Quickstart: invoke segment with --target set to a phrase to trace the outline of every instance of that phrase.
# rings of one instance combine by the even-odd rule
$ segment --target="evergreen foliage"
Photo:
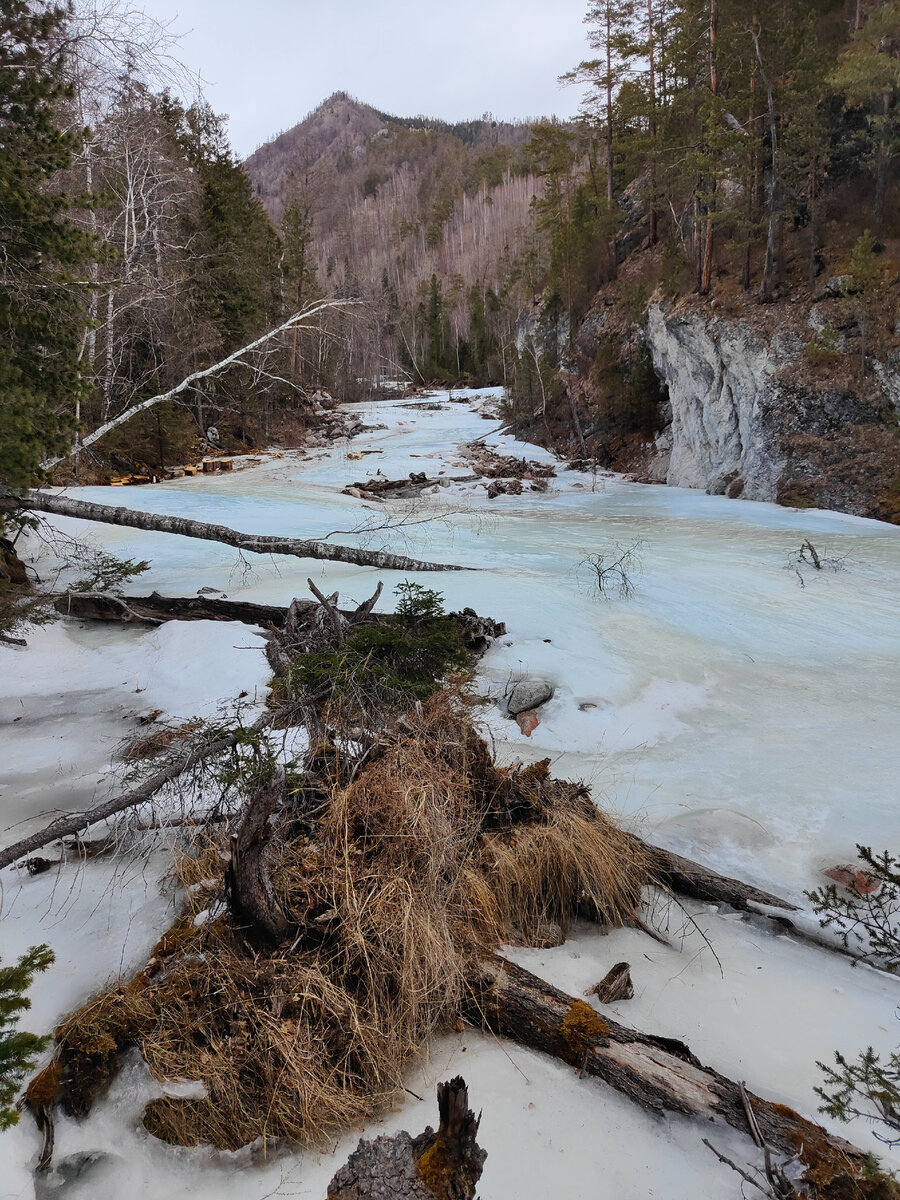
[[[877,854],[869,847],[858,845],[859,870],[845,889],[833,885],[807,893],[821,924],[835,930],[844,946],[856,952],[868,952],[877,963],[894,972],[900,969],[900,859],[886,851]],[[889,1145],[900,1145],[900,1051],[893,1051],[884,1060],[869,1046],[853,1060],[836,1051],[832,1065],[816,1063],[824,1075],[824,1085],[815,1089],[822,1102],[821,1111],[833,1118],[847,1121],[862,1118],[875,1124],[875,1136]]]
[[[38,1056],[51,1040],[17,1029],[21,1015],[30,1008],[30,1001],[25,994],[32,984],[34,976],[47,970],[54,960],[53,952],[45,944],[33,948],[20,958],[15,966],[0,967],[0,1131],[18,1122],[18,1113],[14,1103],[20,1084]]]
[[[456,620],[445,614],[440,593],[408,581],[395,589],[400,597],[395,616],[359,627],[335,649],[324,649],[297,657],[284,678],[277,681],[277,689],[291,699],[310,699],[317,704],[328,703],[340,709],[346,717],[349,712],[374,713],[402,710],[435,694],[448,673],[464,666],[469,659],[461,644]]]
[[[78,371],[79,338],[83,328],[84,281],[77,272],[88,256],[92,240],[66,220],[67,198],[49,186],[70,163],[76,139],[60,131],[54,111],[67,92],[52,46],[65,12],[57,5],[6,0],[0,12],[0,241],[3,247],[3,269],[0,284],[0,482],[19,488],[33,481],[43,458],[63,445],[83,384]]]

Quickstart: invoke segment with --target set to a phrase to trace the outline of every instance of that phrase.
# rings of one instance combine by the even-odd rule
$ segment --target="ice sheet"
[[[587,779],[597,799],[657,841],[793,897],[821,879],[821,867],[852,859],[856,842],[900,848],[897,807],[900,530],[836,513],[791,510],[563,470],[546,493],[486,500],[483,485],[463,481],[414,502],[369,503],[341,495],[341,487],[374,474],[468,475],[458,445],[497,428],[477,412],[496,392],[426,413],[392,402],[358,407],[369,423],[389,426],[333,448],[267,461],[253,470],[138,489],[84,489],[89,498],[226,524],[250,532],[312,536],[345,530],[334,538],[477,568],[419,579],[444,591],[449,607],[468,606],[507,622],[510,633],[490,650],[479,671],[484,723],[502,759],[550,757],[556,774]],[[588,931],[555,952],[530,952],[522,962],[577,995],[622,957],[632,961],[639,995],[620,1015],[641,1028],[685,1038],[702,1058],[765,1093],[813,1113],[816,1056],[896,1043],[896,982],[713,914],[700,913],[725,975],[696,941],[671,952],[628,930],[604,939]],[[28,652],[2,651],[0,682],[3,827],[49,809],[81,808],[105,788],[116,745],[142,712],[158,707],[173,718],[209,711],[245,689],[258,702],[268,674],[253,630],[204,622],[147,632],[58,625],[34,632]],[[703,1150],[689,1124],[653,1121],[610,1092],[536,1056],[468,1034],[442,1042],[408,1086],[429,1098],[387,1118],[382,1127],[418,1130],[434,1120],[433,1083],[462,1069],[484,1114],[483,1141],[489,1153],[483,1197],[738,1195],[737,1179]],[[157,859],[111,868],[93,864],[72,882],[5,878],[0,950],[4,958],[39,940],[53,941],[59,962],[35,987],[34,1025],[45,1029],[105,979],[133,969],[170,916],[172,900],[157,887]],[[136,1129],[138,1071],[86,1125],[60,1131],[60,1156],[94,1150],[112,1155],[65,1185],[65,1196],[264,1196],[285,1179],[282,1194],[318,1196],[357,1138],[350,1134],[330,1158],[294,1157],[267,1164],[160,1147]],[[353,566],[261,558],[246,567],[227,546],[59,519],[58,526],[154,564],[133,590],[191,594],[203,585],[274,604],[305,593],[307,574],[348,600],[370,595],[375,573]],[[642,565],[632,599],[600,598],[583,563],[588,555],[638,543]],[[557,687],[530,741],[504,715],[503,697],[513,681],[534,675]],[[12,1196],[29,1196],[36,1135],[26,1127],[0,1140]],[[805,587],[786,562],[808,536],[825,555],[847,558],[841,571],[803,572]],[[486,440],[504,453],[549,460],[548,452],[494,434]],[[409,521],[400,532],[371,528],[400,513]],[[387,598],[402,576],[383,571]],[[871,1133],[854,1125],[849,1136],[871,1145]]]

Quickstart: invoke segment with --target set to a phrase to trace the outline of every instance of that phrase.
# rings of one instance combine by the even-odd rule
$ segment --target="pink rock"
[[[848,865],[838,865],[824,871],[825,876],[847,888],[854,888],[860,895],[868,895],[877,891],[880,886],[880,880],[870,872],[857,869]]]
[[[530,737],[533,732],[540,725],[540,720],[535,710],[528,710],[516,715],[516,721],[521,731],[526,737]]]

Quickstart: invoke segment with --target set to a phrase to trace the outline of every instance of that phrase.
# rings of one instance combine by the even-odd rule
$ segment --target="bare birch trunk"
[[[384,551],[368,550],[313,540],[303,540],[265,535],[245,534],[220,525],[209,524],[179,517],[141,512],[122,507],[108,506],[41,491],[32,491],[19,498],[13,494],[0,492],[0,503],[48,513],[153,532],[158,532],[222,543],[248,553],[290,556],[348,563],[388,570],[409,571],[435,571],[468,569],[457,565],[431,563]]]

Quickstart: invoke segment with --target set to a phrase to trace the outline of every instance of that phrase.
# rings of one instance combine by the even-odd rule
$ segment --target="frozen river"
[[[448,607],[470,606],[507,623],[508,633],[484,658],[477,686],[492,701],[523,676],[547,678],[556,690],[530,740],[491,703],[482,718],[503,759],[551,757],[555,774],[588,780],[597,801],[659,843],[795,898],[822,881],[822,868],[854,859],[856,842],[900,850],[898,709],[900,529],[820,510],[805,512],[561,470],[547,492],[487,500],[483,484],[460,481],[413,502],[364,503],[340,489],[373,473],[466,476],[458,446],[494,428],[477,412],[484,396],[427,411],[397,402],[361,407],[373,430],[344,445],[270,460],[245,471],[139,489],[84,489],[89,498],[226,524],[247,532],[352,540],[477,570],[419,577],[444,592]],[[531,969],[579,995],[621,957],[631,960],[639,994],[617,1008],[623,1022],[686,1039],[699,1057],[760,1091],[814,1114],[815,1060],[870,1044],[887,1049],[898,1042],[896,981],[716,914],[699,914],[722,962],[722,971],[696,937],[671,952],[627,930],[606,939],[589,930],[557,950],[518,954]],[[117,748],[148,710],[188,718],[248,692],[245,702],[262,701],[268,671],[252,629],[206,623],[108,631],[60,623],[32,633],[28,651],[0,651],[0,840],[12,841],[48,810],[80,809],[106,793]],[[468,1033],[441,1043],[410,1085],[419,1094],[441,1075],[463,1069],[485,1118],[483,1143],[489,1152],[482,1197],[739,1195],[738,1178],[716,1162],[686,1122],[655,1122],[597,1084],[579,1082],[560,1066]],[[78,874],[26,879],[5,871],[0,949],[4,958],[39,940],[55,945],[58,963],[36,986],[32,1025],[46,1027],[105,980],[136,966],[171,917],[173,899],[157,883],[164,855],[113,869],[95,862]],[[66,1197],[267,1195],[320,1196],[355,1133],[330,1157],[269,1163],[160,1148],[137,1128],[138,1067],[120,1095],[82,1126],[62,1124],[57,1160],[97,1150],[102,1157],[63,1184]],[[305,592],[310,571],[322,589],[361,601],[375,587],[372,569],[285,559],[253,561],[249,574],[222,545],[59,520],[66,532],[91,535],[109,551],[152,561],[134,590],[190,595],[203,586],[280,605]],[[32,1195],[33,1130],[26,1123],[0,1140],[9,1170],[0,1177],[0,1199]],[[637,551],[633,597],[599,597],[585,559],[621,547]],[[788,559],[807,538],[841,570],[790,569]],[[410,1101],[386,1123],[416,1132],[432,1119],[432,1105]],[[549,460],[546,452],[491,435],[502,452]],[[402,530],[352,533],[401,513],[410,518]],[[852,1139],[875,1146],[865,1127],[853,1126]],[[386,597],[403,577],[382,571]]]

